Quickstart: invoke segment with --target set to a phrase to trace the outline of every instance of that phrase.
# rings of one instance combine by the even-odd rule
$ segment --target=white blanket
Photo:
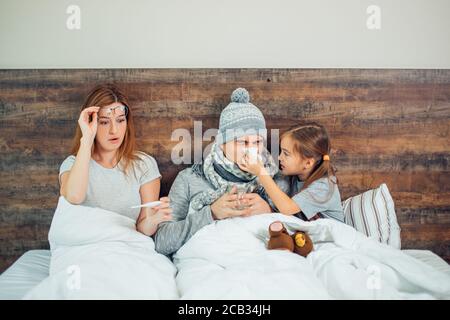
[[[174,256],[174,262],[178,269],[177,283],[182,299],[369,299],[450,299],[450,276],[398,250],[366,237],[349,226],[330,219],[320,219],[313,222],[305,222],[297,218],[274,213],[242,218],[236,218],[218,221],[199,230]],[[308,231],[316,248],[306,259],[296,254],[284,251],[266,249],[269,224],[276,220],[284,222],[290,233],[299,230]]]
[[[50,275],[26,295],[24,299],[177,299],[178,295],[175,280],[176,269],[168,258],[155,252],[153,239],[135,230],[135,221],[127,217],[103,209],[72,205],[61,196],[49,232],[49,239],[51,251]]]

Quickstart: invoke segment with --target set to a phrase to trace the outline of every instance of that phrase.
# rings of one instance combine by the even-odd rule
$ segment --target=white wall
[[[272,0],[127,0],[0,0],[0,68],[78,68],[237,67],[349,68],[450,68],[450,0]],[[381,30],[369,30],[365,24],[369,16],[365,11],[370,4],[378,5],[381,10]],[[81,29],[69,30],[66,26],[67,6],[78,5],[81,10]]]

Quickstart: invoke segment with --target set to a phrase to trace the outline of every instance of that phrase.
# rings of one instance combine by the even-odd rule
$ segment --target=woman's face
[[[264,147],[264,141],[262,137],[258,135],[247,135],[233,140],[221,145],[220,147],[224,153],[227,158],[235,163],[239,163],[243,158],[248,148],[256,148],[260,154]]]
[[[105,151],[113,151],[118,149],[121,145],[123,143],[127,127],[126,111],[126,107],[119,103],[118,101],[107,106],[101,107],[98,113],[98,125],[96,137],[96,142],[101,149]]]

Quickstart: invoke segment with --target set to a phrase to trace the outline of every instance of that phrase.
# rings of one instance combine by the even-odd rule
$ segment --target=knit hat
[[[243,88],[236,88],[231,95],[231,102],[225,107],[221,113],[218,133],[216,137],[216,142],[219,144],[223,144],[232,140],[236,139],[245,135],[265,133],[266,127],[264,116],[258,108],[250,102],[250,97],[248,91]]]

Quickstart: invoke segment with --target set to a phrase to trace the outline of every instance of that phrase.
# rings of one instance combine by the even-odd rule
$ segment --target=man
[[[278,167],[264,146],[266,128],[265,119],[261,112],[255,105],[251,104],[247,90],[238,87],[231,95],[231,103],[221,112],[218,134],[209,154],[201,165],[197,164],[180,172],[174,181],[169,194],[173,220],[161,223],[155,237],[155,247],[158,252],[167,255],[173,254],[201,228],[215,221],[232,217],[245,216],[271,212],[264,189],[259,184],[256,177],[240,169],[238,164],[249,150],[256,150],[264,162],[269,174],[273,176],[278,173]],[[237,189],[249,191],[241,199],[238,198]]]

